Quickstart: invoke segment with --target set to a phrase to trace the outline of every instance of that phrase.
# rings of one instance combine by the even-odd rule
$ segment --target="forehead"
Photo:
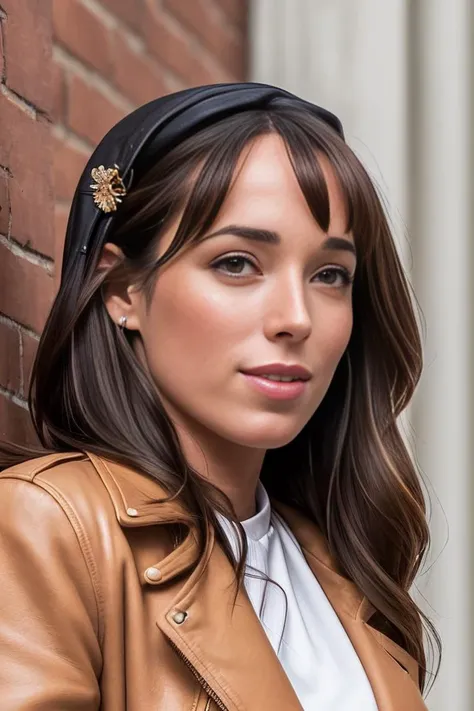
[[[272,221],[286,223],[294,219],[305,220],[313,226],[317,224],[298,181],[284,141],[280,135],[272,133],[260,136],[244,149],[238,160],[229,191],[218,218],[219,223],[231,214],[239,213],[240,221],[244,218],[272,217]],[[314,151],[314,161],[318,163],[323,174],[328,195],[331,218],[330,230],[341,234],[345,233],[346,215],[344,194],[328,159],[322,154]],[[321,184],[314,189],[321,191]]]

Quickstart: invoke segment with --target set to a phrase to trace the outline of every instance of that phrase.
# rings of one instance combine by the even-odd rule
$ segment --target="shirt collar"
[[[257,511],[255,515],[241,522],[248,539],[255,541],[259,541],[269,532],[271,516],[271,503],[268,494],[259,479],[256,492],[256,501]],[[227,536],[235,557],[238,558],[238,538],[235,526],[229,519],[216,511],[217,518]]]
[[[261,481],[259,479],[256,492],[256,498],[257,512],[251,517],[241,522],[244,529],[248,537],[253,540],[258,541],[269,532],[271,517],[271,505],[269,497]]]

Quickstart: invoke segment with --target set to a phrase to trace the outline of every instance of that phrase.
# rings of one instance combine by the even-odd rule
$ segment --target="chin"
[[[276,449],[285,446],[295,438],[301,430],[301,428],[295,428],[278,431],[274,428],[267,428],[267,431],[263,428],[255,428],[252,432],[246,433],[241,432],[229,437],[233,442],[242,446],[250,447],[260,449]]]

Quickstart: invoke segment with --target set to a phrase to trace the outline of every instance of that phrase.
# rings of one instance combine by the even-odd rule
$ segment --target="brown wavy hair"
[[[439,636],[409,594],[429,542],[425,503],[417,471],[400,434],[396,421],[411,399],[422,369],[422,349],[412,298],[379,197],[365,169],[349,147],[331,128],[303,108],[281,106],[236,114],[201,130],[168,151],[132,188],[117,213],[109,240],[121,247],[125,258],[108,272],[97,271],[100,245],[88,255],[84,278],[63,283],[53,305],[39,345],[30,387],[29,403],[33,422],[44,451],[3,449],[2,466],[48,451],[87,450],[136,468],[157,479],[170,495],[178,496],[200,524],[204,549],[208,522],[212,524],[241,584],[245,569],[246,540],[229,500],[188,465],[181,449],[177,433],[160,400],[158,391],[135,355],[133,334],[122,332],[110,318],[104,306],[103,290],[112,279],[133,278],[150,294],[160,266],[211,228],[228,192],[240,154],[257,137],[274,131],[282,137],[304,196],[318,225],[327,232],[330,216],[328,191],[318,157],[327,157],[346,197],[347,229],[353,232],[358,259],[353,290],[354,323],[351,338],[323,402],[293,442],[266,453],[260,476],[270,496],[300,509],[317,523],[342,574],[352,580],[377,610],[369,623],[392,637],[416,659],[420,668],[420,688],[424,690],[427,670],[422,628],[441,651]],[[217,510],[235,522],[240,538],[241,557],[236,561],[213,511]],[[156,255],[161,234],[180,211],[184,211],[172,245],[158,261]]]

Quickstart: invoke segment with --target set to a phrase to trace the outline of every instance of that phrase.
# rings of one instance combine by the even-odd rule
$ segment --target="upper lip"
[[[269,374],[285,376],[291,376],[299,378],[303,380],[309,380],[312,376],[311,372],[303,366],[297,364],[289,365],[281,363],[272,363],[270,364],[264,365],[253,368],[246,369],[241,372],[254,375],[264,375]]]

